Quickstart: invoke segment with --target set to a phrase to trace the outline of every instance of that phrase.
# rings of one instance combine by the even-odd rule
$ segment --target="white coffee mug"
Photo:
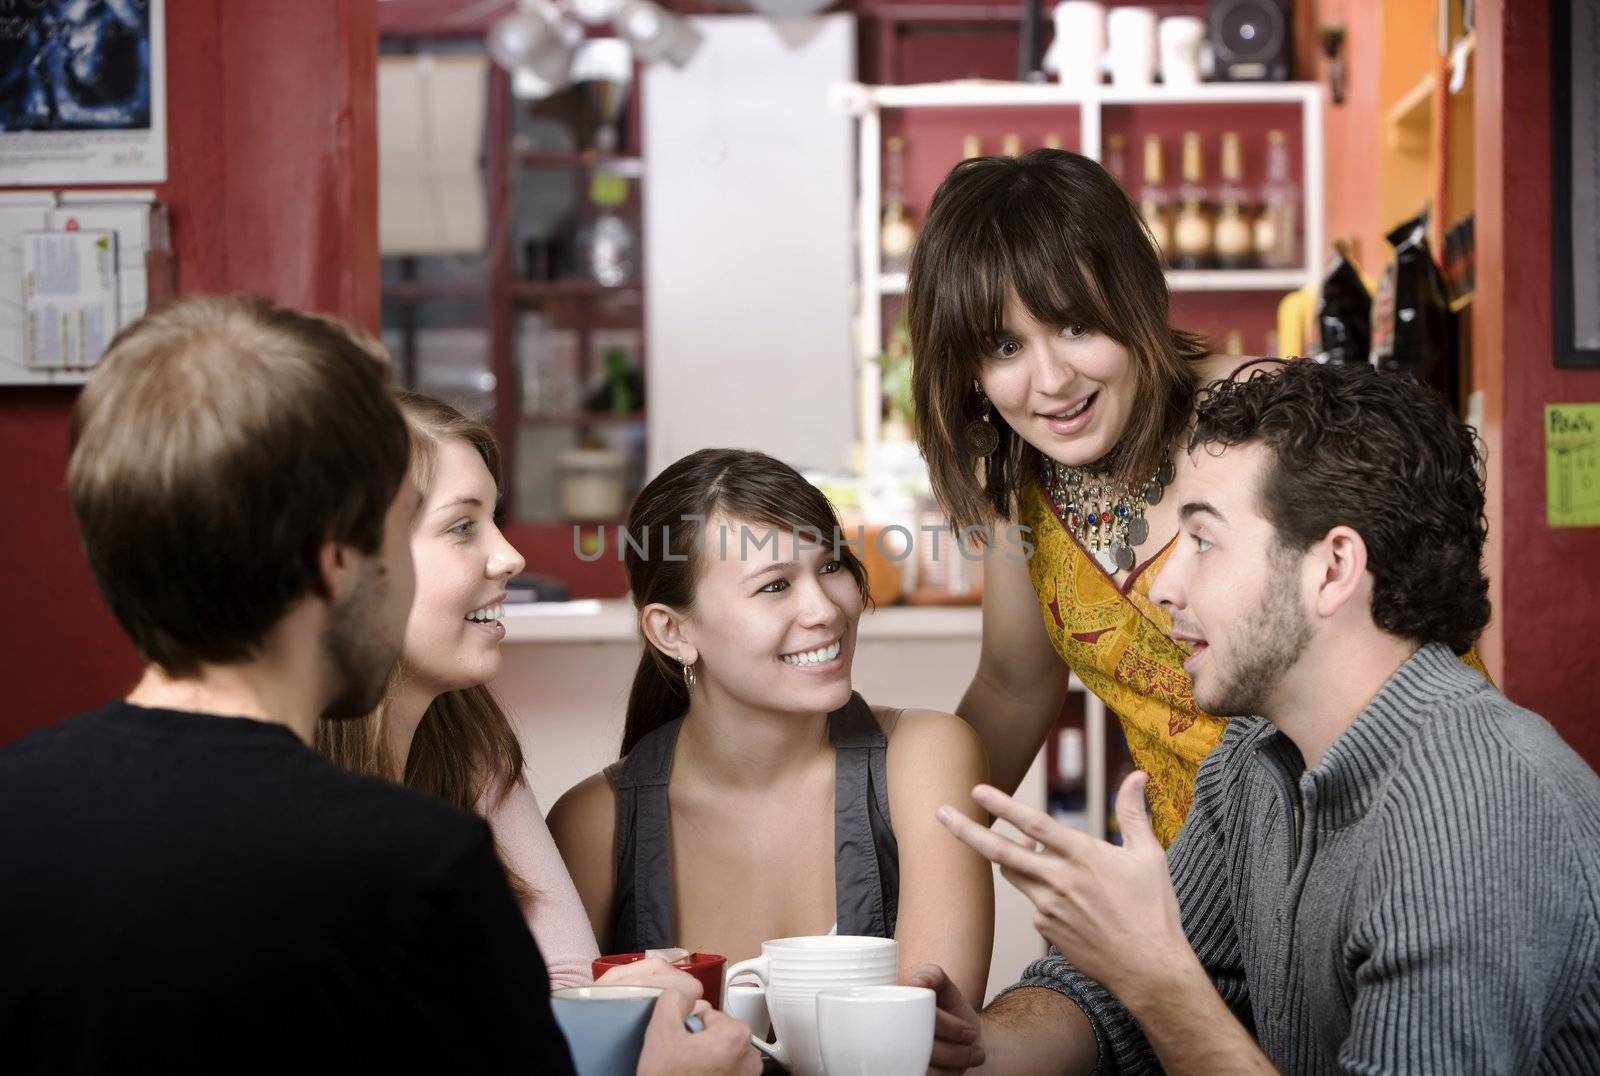
[[[1141,7],[1118,7],[1110,11],[1107,19],[1108,63],[1114,86],[1141,86],[1151,84],[1154,80],[1157,47],[1156,36],[1157,19],[1153,10]]]
[[[898,949],[894,939],[832,935],[775,939],[762,943],[762,955],[728,967],[727,982],[744,973],[752,974],[763,984],[767,1010],[778,1039],[772,1045],[753,1038],[756,1047],[774,1058],[795,1076],[825,1076],[817,1035],[816,994],[824,989],[895,984],[898,973]]]
[[[1079,89],[1099,84],[1103,67],[1106,44],[1106,11],[1104,5],[1093,0],[1063,0],[1053,8],[1054,38],[1044,62],[1045,70],[1056,72],[1062,85]]]
[[[753,984],[735,984],[730,982],[724,986],[723,1010],[729,1015],[749,1025],[754,1036],[764,1039],[770,1028],[770,1017],[767,1010],[764,987]]]
[[[1202,80],[1201,55],[1205,40],[1205,24],[1200,18],[1191,16],[1172,16],[1160,20],[1158,31],[1161,76],[1164,83],[1170,86],[1190,86],[1198,84]]]
[[[919,987],[890,985],[825,989],[816,995],[818,1041],[826,1076],[922,1076],[927,1070],[933,1046],[936,1005],[934,991]]]

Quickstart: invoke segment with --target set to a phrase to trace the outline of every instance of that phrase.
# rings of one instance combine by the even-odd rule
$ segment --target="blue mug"
[[[660,988],[629,986],[589,986],[553,990],[550,996],[554,1016],[567,1042],[578,1076],[633,1076],[638,1066],[646,1032],[655,1005],[662,992]]]

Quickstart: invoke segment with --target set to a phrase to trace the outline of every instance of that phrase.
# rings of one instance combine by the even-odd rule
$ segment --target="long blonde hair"
[[[403,784],[432,794],[461,809],[475,812],[481,804],[494,805],[510,791],[522,777],[524,757],[507,717],[485,684],[437,695],[423,714],[404,765]],[[425,498],[433,483],[441,443],[459,440],[475,449],[498,482],[500,453],[490,428],[439,399],[412,393],[396,394],[411,440],[409,480]],[[383,700],[374,711],[357,720],[318,722],[315,746],[324,756],[350,770],[391,779],[396,770],[386,739],[385,716],[408,673],[402,658],[391,672]],[[507,864],[507,874],[519,902],[527,905],[535,893]]]

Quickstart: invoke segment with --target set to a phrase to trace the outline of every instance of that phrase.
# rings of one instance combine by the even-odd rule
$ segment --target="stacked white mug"
[[[1160,19],[1157,31],[1161,78],[1167,86],[1194,86],[1202,81],[1202,57],[1206,47],[1204,22],[1200,18],[1191,16],[1171,16]]]
[[[796,1076],[823,1076],[824,1070],[818,1042],[816,996],[819,991],[832,988],[887,985],[896,983],[898,954],[895,940],[857,936],[810,936],[764,941],[761,956],[734,964],[727,971],[727,982],[742,974],[751,973],[761,981],[777,1039],[772,1045],[757,1040],[756,1045],[775,1058]]]
[[[1074,89],[1083,90],[1100,84],[1107,46],[1105,5],[1093,0],[1063,0],[1053,8],[1054,39],[1044,63],[1046,70],[1056,70],[1061,85]]]
[[[1141,7],[1119,7],[1111,10],[1107,18],[1107,62],[1114,85],[1121,87],[1147,86],[1154,82],[1157,58],[1157,19],[1153,9]]]

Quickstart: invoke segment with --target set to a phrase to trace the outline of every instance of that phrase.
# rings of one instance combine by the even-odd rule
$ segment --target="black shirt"
[[[0,1069],[9,1072],[322,1070],[332,1068],[467,1071],[504,1063],[525,1072],[571,1072],[570,1058],[550,1011],[546,968],[510,893],[485,822],[417,792],[346,772],[318,756],[285,727],[252,720],[147,709],[119,703],[24,738],[0,752]]]

